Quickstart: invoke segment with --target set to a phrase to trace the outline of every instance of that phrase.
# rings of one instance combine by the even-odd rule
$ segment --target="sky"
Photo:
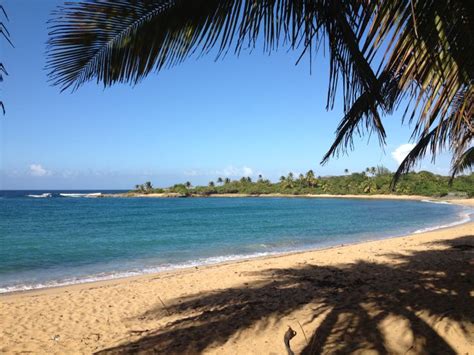
[[[149,76],[137,86],[118,85],[105,89],[92,81],[73,93],[63,92],[49,84],[45,68],[45,46],[48,36],[47,22],[53,9],[64,1],[50,0],[3,0],[3,4],[10,18],[7,25],[16,48],[9,47],[5,41],[1,41],[1,59],[10,74],[0,86],[0,98],[6,106],[7,113],[0,121],[0,189],[128,189],[149,180],[156,186],[168,186],[178,182],[191,181],[194,185],[204,184],[219,177],[263,176],[274,181],[291,171],[296,174],[312,169],[320,176],[343,174],[345,168],[354,173],[371,166],[383,165],[394,171],[409,149],[411,128],[401,123],[402,110],[384,118],[388,139],[385,147],[379,147],[376,137],[355,139],[355,149],[346,156],[332,159],[322,167],[319,163],[335,137],[334,133],[342,115],[342,101],[338,99],[333,110],[326,111],[328,67],[322,51],[310,69],[307,59],[295,66],[299,53],[283,48],[271,55],[264,54],[261,47],[250,53],[245,52],[238,57],[230,55],[216,61],[214,56],[189,59],[181,65]],[[416,168],[443,174],[448,174],[450,157],[445,154],[438,158],[435,166],[427,159]]]

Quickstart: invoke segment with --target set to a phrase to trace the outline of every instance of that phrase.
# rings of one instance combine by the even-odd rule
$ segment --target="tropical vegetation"
[[[218,180],[223,182],[216,185],[212,180],[207,186],[192,186],[185,184],[177,184],[168,188],[152,189],[143,189],[139,184],[134,192],[145,193],[173,193],[179,196],[207,196],[215,194],[238,194],[255,195],[278,194],[296,195],[317,194],[334,194],[338,195],[355,194],[359,195],[382,194],[392,194],[419,195],[437,197],[442,197],[449,194],[462,197],[474,197],[474,174],[456,176],[450,184],[450,177],[438,175],[427,171],[413,172],[404,175],[393,190],[391,184],[394,174],[382,166],[368,168],[361,172],[356,172],[339,176],[317,176],[311,169],[305,174],[299,174],[297,179],[292,172],[280,177],[279,182],[273,182],[260,176],[255,182],[249,176],[234,180],[218,178]]]
[[[63,89],[75,89],[92,79],[106,86],[123,82],[136,84],[149,74],[178,64],[193,55],[212,53],[219,57],[231,51],[238,55],[242,50],[259,46],[269,53],[284,46],[312,59],[321,48],[327,53],[330,67],[326,109],[334,108],[336,97],[340,98],[345,113],[336,131],[336,139],[321,162],[353,149],[353,139],[356,134],[374,133],[383,146],[387,135],[382,119],[400,108],[404,111],[403,120],[411,124],[415,146],[393,176],[396,180],[429,152],[434,158],[441,150],[448,149],[453,154],[452,175],[457,174],[474,165],[474,150],[472,146],[474,102],[474,13],[471,2],[464,0],[347,0],[197,0],[193,1],[171,0],[85,0],[66,3],[53,16],[48,48],[48,65],[51,82]]]

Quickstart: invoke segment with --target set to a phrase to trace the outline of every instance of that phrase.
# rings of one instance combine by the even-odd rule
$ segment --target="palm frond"
[[[468,149],[457,158],[454,163],[451,172],[451,182],[454,178],[454,177],[460,173],[465,171],[474,167],[474,147],[471,147]]]
[[[435,127],[433,130],[423,136],[412,149],[410,152],[401,163],[394,175],[392,182],[392,188],[394,187],[402,175],[409,172],[412,167],[421,159],[427,154],[429,148],[435,146],[439,143],[436,139],[436,135],[439,127]]]
[[[220,29],[226,38],[232,35],[235,28],[232,23],[239,4],[233,1],[186,1],[146,0],[139,1],[119,0],[92,0],[78,3],[69,3],[59,9],[53,14],[54,18],[50,23],[50,38],[48,42],[48,56],[47,67],[50,71],[49,75],[54,85],[59,85],[63,90],[72,86],[75,89],[93,78],[107,86],[117,82],[127,82],[136,83],[153,70],[158,70],[178,63],[190,54],[195,43],[202,43],[204,51],[215,42]]]
[[[0,32],[3,36],[4,40],[5,39],[13,48],[14,46],[10,38],[10,34],[7,28],[2,21],[1,23],[0,21]],[[0,61],[0,82],[3,82],[3,75],[9,75],[4,65]],[[4,16],[7,21],[9,21],[9,20],[8,16],[3,6],[1,5],[0,4],[0,9]],[[4,116],[6,112],[4,104],[1,100],[0,102],[0,107],[3,114]]]
[[[362,134],[362,132],[366,130],[371,131],[375,130],[382,145],[385,142],[386,134],[379,115],[375,107],[375,98],[367,92],[358,98],[351,108],[346,114],[337,127],[336,138],[329,150],[322,159],[321,164],[326,164],[331,156],[339,156],[339,154],[344,153],[349,149],[353,149],[353,141],[355,133]]]
[[[392,37],[387,48],[383,48],[384,55],[381,67],[393,73],[399,79],[392,97],[398,102],[408,98],[410,103],[405,110],[408,122],[414,124],[412,139],[418,143],[398,169],[394,182],[414,165],[416,161],[424,157],[429,146],[433,159],[441,149],[450,149],[456,158],[470,144],[473,134],[473,63],[471,59],[474,54],[473,30],[474,26],[474,12],[470,3],[460,0],[450,0],[441,2],[433,0],[423,1],[381,1],[373,18],[373,24],[366,38],[364,47],[371,55],[380,49],[383,37],[391,31]],[[413,18],[416,17],[416,32]]]
[[[55,11],[51,22],[47,53],[47,66],[51,82],[63,89],[76,89],[87,81],[94,79],[106,86],[119,82],[125,82],[135,84],[152,71],[158,71],[180,63],[194,53],[209,53],[213,48],[217,49],[217,56],[225,54],[231,49],[238,55],[243,48],[253,48],[260,39],[265,51],[270,52],[284,44],[295,50],[301,47],[303,52],[311,54],[326,40],[330,51],[331,70],[327,105],[332,106],[340,76],[344,84],[345,102],[347,108],[363,91],[369,91],[377,98],[379,94],[376,77],[359,48],[354,28],[361,14],[365,11],[360,1],[354,1],[264,0],[198,0],[193,2],[181,0],[90,0],[77,3],[69,3]]]

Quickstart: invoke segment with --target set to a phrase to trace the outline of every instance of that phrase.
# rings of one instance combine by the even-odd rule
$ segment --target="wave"
[[[281,254],[281,252],[257,252],[259,253],[247,254],[240,254],[203,258],[177,264],[167,264],[135,270],[123,271],[107,273],[102,273],[80,277],[67,279],[50,281],[42,283],[26,284],[8,286],[0,287],[0,294],[14,292],[26,291],[65,286],[118,279],[155,273],[175,270],[187,268],[218,264],[226,262],[250,259],[267,256]]]
[[[439,204],[444,204],[451,205],[451,203],[446,201],[429,200],[424,199],[420,201],[423,202],[430,203]]]
[[[418,234],[422,233],[436,230],[444,228],[447,228],[463,224],[471,221],[471,215],[474,211],[468,211],[470,212],[465,212],[460,215],[461,219],[450,223],[438,225],[430,227],[419,229],[413,232],[414,234]]]
[[[99,193],[60,193],[59,195],[63,197],[74,198],[80,198],[87,197],[85,198],[92,197],[98,197],[102,196],[102,193],[98,192]]]
[[[33,194],[27,195],[27,197],[38,198],[50,198],[52,197],[52,193],[42,193],[44,194],[36,195]]]

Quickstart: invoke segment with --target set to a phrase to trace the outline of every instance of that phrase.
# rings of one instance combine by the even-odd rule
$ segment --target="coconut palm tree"
[[[192,185],[190,181],[186,181],[185,184],[185,185],[187,189],[191,188]]]
[[[214,181],[210,181],[208,184],[208,186],[212,188],[216,186],[215,185]]]
[[[473,41],[474,13],[466,0],[382,0],[368,1],[352,0],[314,1],[292,0],[203,0],[188,1],[171,0],[83,0],[60,7],[51,20],[47,65],[51,82],[63,89],[75,89],[92,79],[106,86],[121,82],[136,84],[149,74],[179,64],[194,54],[208,53],[215,48],[218,57],[232,51],[238,55],[243,48],[254,48],[261,39],[265,51],[269,53],[284,45],[312,59],[321,45],[328,48],[330,69],[326,109],[332,109],[338,92],[342,92],[344,115],[337,129],[335,140],[321,163],[352,148],[354,134],[361,132],[375,133],[380,143],[385,144],[386,133],[381,117],[392,113],[401,103],[405,109],[404,119],[412,124],[415,147],[400,165],[395,178],[406,172],[429,151],[434,156],[446,148],[453,153],[453,174],[473,166],[474,158],[470,150],[474,133],[473,115],[474,107]]]
[[[222,184],[223,182],[223,180],[220,176],[219,178],[218,176],[217,183]]]
[[[152,183],[150,181],[146,181],[148,182],[145,182],[144,186],[144,190],[147,191],[147,192],[152,190],[153,188]]]
[[[344,173],[347,174],[349,174],[349,170],[346,168],[345,170],[344,168]]]
[[[231,182],[230,178],[226,177],[224,180],[224,184],[226,185],[230,183]]]
[[[279,179],[280,183],[282,183],[286,181],[286,177],[282,175],[282,177],[281,175]]]
[[[307,182],[307,184],[311,187],[312,187],[316,186],[317,182],[315,175],[313,170],[309,170],[306,174],[305,178]]]

